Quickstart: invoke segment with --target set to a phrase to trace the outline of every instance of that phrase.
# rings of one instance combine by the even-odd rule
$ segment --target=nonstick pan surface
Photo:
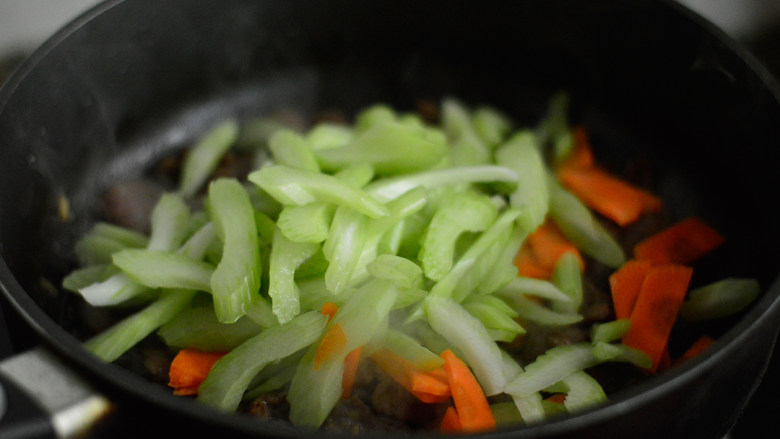
[[[701,279],[719,278],[718,274],[758,277],[766,293],[743,315],[712,329],[723,335],[708,354],[634,387],[614,393],[609,406],[541,425],[491,434],[496,437],[723,437],[759,381],[774,346],[778,324],[778,214],[771,208],[780,188],[778,149],[780,112],[776,87],[752,57],[722,34],[676,4],[658,1],[578,1],[449,3],[445,2],[253,1],[198,2],[129,0],[105,2],[61,31],[34,54],[7,83],[0,96],[0,227],[3,263],[0,267],[3,289],[13,305],[52,351],[140,420],[163,419],[162,429],[228,430],[236,434],[291,436],[302,434],[283,425],[215,413],[172,395],[119,365],[99,363],[79,346],[82,333],[77,299],[57,286],[73,264],[72,244],[99,215],[99,196],[113,182],[134,178],[160,158],[187,145],[215,121],[230,115],[243,119],[287,108],[312,117],[321,111],[337,110],[349,115],[370,103],[381,102],[412,110],[418,100],[456,96],[471,104],[491,103],[529,126],[538,120],[550,95],[561,88],[571,92],[574,118],[589,127],[597,153],[609,166],[645,179],[667,202],[667,213],[672,219],[695,215],[705,218],[729,238],[722,257],[706,261]],[[62,222],[56,212],[65,198],[74,217]]]

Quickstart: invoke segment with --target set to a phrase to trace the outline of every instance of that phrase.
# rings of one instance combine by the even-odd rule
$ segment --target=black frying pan
[[[702,274],[758,277],[766,292],[744,315],[710,329],[721,335],[714,348],[693,361],[610,396],[610,405],[532,427],[492,433],[486,436],[522,438],[605,437],[722,437],[736,420],[762,376],[772,352],[780,322],[777,246],[780,242],[779,218],[772,206],[779,197],[780,113],[777,86],[742,48],[686,10],[668,1],[573,0],[457,3],[441,1],[245,1],[130,0],[105,2],[66,27],[35,52],[7,83],[0,96],[0,278],[6,299],[41,338],[45,350],[117,405],[126,422],[113,435],[169,431],[262,436],[312,436],[283,425],[216,413],[181,399],[116,364],[103,365],[80,347],[79,319],[72,296],[56,287],[72,265],[72,244],[95,218],[94,205],[110,182],[132,178],[157,159],[188,144],[216,120],[229,115],[244,118],[288,107],[308,115],[334,108],[349,114],[378,100],[402,108],[413,108],[417,100],[456,96],[468,103],[491,103],[525,124],[535,123],[552,92],[566,88],[573,98],[573,117],[591,131],[597,154],[618,170],[633,166],[652,170],[651,187],[667,201],[667,214],[674,219],[697,214],[728,236],[721,257],[707,262]],[[63,223],[57,216],[57,205],[65,196],[75,217]]]

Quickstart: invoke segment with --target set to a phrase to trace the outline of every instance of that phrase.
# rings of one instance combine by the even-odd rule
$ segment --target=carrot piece
[[[643,351],[650,356],[653,362],[649,372],[657,371],[667,346],[668,339],[686,294],[693,271],[690,267],[669,264],[653,267],[647,274],[631,315],[631,327],[622,339],[623,343]]]
[[[343,351],[347,343],[347,337],[340,324],[337,323],[330,328],[325,334],[318,347],[313,360],[315,370],[318,370],[324,361],[333,356]]]
[[[322,307],[320,312],[322,313],[320,314],[326,315],[329,317],[329,321],[333,318],[338,310],[338,306],[334,303],[330,302],[326,302]]]
[[[440,354],[445,361],[444,368],[447,373],[453,400],[463,431],[470,432],[486,431],[495,429],[496,422],[485,395],[476,379],[464,362],[457,357],[452,351],[446,350]]]
[[[527,241],[522,245],[513,262],[518,269],[518,276],[530,277],[540,279],[549,279],[551,276],[552,270],[541,265]]]
[[[678,362],[690,359],[698,355],[708,348],[714,342],[713,338],[707,335],[702,335],[688,348],[678,360]]]
[[[181,349],[174,358],[170,366],[169,373],[169,386],[174,388],[174,395],[196,395],[198,392],[198,387],[205,379],[216,361],[226,354],[223,352],[204,352],[193,349]]]
[[[452,406],[448,406],[446,410],[440,426],[440,430],[445,433],[452,432],[458,432],[462,431],[462,427],[456,409]]]
[[[546,398],[547,401],[558,404],[564,404],[566,397],[567,396],[563,393],[556,393]]]
[[[401,385],[421,401],[427,403],[436,403],[443,402],[449,399],[451,395],[449,384],[446,375],[437,369],[431,372],[427,372],[416,367],[402,357],[387,349],[382,349],[372,354],[372,358],[379,367],[389,376]]]
[[[615,313],[617,319],[623,319],[630,318],[634,305],[638,296],[644,280],[651,267],[650,263],[646,261],[633,260],[629,260],[615,271],[609,278],[609,282]]]
[[[577,256],[580,262],[581,269],[584,269],[584,261],[578,249],[570,242],[565,237],[553,221],[548,220],[543,223],[532,233],[528,237],[528,241],[533,252],[540,265],[552,271],[556,263],[561,256],[568,252],[574,252]]]
[[[362,347],[358,347],[346,355],[344,369],[342,380],[342,399],[349,399],[356,377],[362,351]]]
[[[659,211],[662,206],[659,198],[597,167],[585,167],[563,166],[558,169],[558,176],[563,184],[587,205],[599,213],[623,227],[635,222],[644,213]]]
[[[648,261],[654,264],[689,264],[703,256],[721,245],[726,240],[718,231],[694,217],[689,217],[649,237],[635,245],[633,250],[635,258]]]

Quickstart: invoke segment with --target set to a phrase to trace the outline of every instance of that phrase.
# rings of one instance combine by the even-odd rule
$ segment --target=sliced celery
[[[320,171],[319,165],[313,151],[303,136],[289,129],[283,129],[273,134],[268,143],[268,147],[271,152],[274,162],[280,164],[300,169],[316,172]]]
[[[292,168],[282,165],[270,165],[253,172],[249,175],[248,179],[270,194],[284,205],[296,205],[301,206],[316,202],[326,202],[349,207],[370,217],[375,218],[387,215],[387,210],[383,205],[363,191],[343,182],[334,176]]]
[[[134,280],[125,273],[119,272],[103,280],[81,287],[78,291],[87,302],[93,306],[111,306],[123,303],[132,298],[152,292],[152,288],[142,285]]]
[[[235,121],[229,120],[220,123],[215,126],[192,147],[186,154],[182,165],[180,182],[179,183],[180,191],[184,197],[190,198],[196,194],[216,168],[220,160],[236,140],[239,134],[239,124]]]
[[[272,301],[272,309],[280,324],[284,324],[300,313],[300,303],[299,290],[294,279],[296,269],[319,250],[320,246],[316,244],[293,242],[286,238],[277,227],[273,240],[270,257],[268,294]]]
[[[117,225],[100,221],[95,223],[88,233],[108,238],[126,246],[124,247],[138,248],[147,247],[149,239],[145,234]]]
[[[516,190],[510,194],[510,205],[514,207],[527,206],[530,222],[529,227],[534,230],[543,223],[549,210],[550,198],[550,191],[548,187],[546,175],[547,171],[541,154],[537,146],[536,138],[531,131],[521,131],[512,136],[509,140],[498,148],[495,153],[496,163],[514,170],[519,177]]]
[[[555,301],[551,304],[553,310],[564,313],[577,313],[583,301],[583,283],[579,258],[574,252],[568,252],[561,255],[554,265],[551,280],[560,290],[569,297],[570,301]]]
[[[525,396],[542,390],[558,382],[570,374],[593,366],[599,363],[592,353],[593,347],[589,342],[571,345],[557,346],[547,351],[526,367],[524,372],[520,374],[505,387],[504,391],[514,396]]]
[[[468,191],[457,194],[448,200],[435,212],[427,230],[420,249],[419,259],[427,277],[437,281],[442,279],[450,270],[453,264],[456,243],[461,234],[468,232],[481,232],[488,228],[493,222],[498,214],[496,206],[491,202],[489,197],[472,191]]]
[[[383,122],[369,127],[364,131],[360,132],[350,143],[342,147],[315,151],[323,169],[333,171],[358,163],[367,163],[373,166],[378,175],[389,175],[412,172],[429,168],[439,163],[446,154],[448,148],[444,135],[436,129],[425,127],[421,127],[395,122]]]
[[[176,252],[196,260],[200,260],[204,258],[211,247],[217,240],[216,232],[214,231],[213,224],[209,222],[204,225],[187,239],[183,245]]]
[[[318,243],[323,242],[327,238],[330,225],[336,205],[324,203],[312,203],[304,206],[286,206],[282,210],[277,221],[277,226],[281,230],[285,237],[294,242],[307,243]]]
[[[267,145],[270,138],[277,132],[281,130],[289,130],[293,129],[291,124],[274,117],[263,116],[242,123],[240,127],[240,131],[235,143],[237,147],[246,150],[256,150]]]
[[[494,107],[482,106],[473,110],[471,118],[474,130],[489,147],[493,148],[502,143],[511,131],[513,124],[510,118]]]
[[[462,305],[470,314],[480,320],[489,332],[494,340],[504,342],[510,342],[515,339],[518,335],[525,333],[525,329],[508,315],[500,309],[487,303],[473,302],[467,302]]]
[[[84,347],[106,362],[112,362],[161,326],[172,319],[189,306],[196,293],[193,291],[181,290],[166,291],[154,302],[137,312],[122,320],[105,331],[85,342]]]
[[[212,368],[207,377],[199,387],[197,401],[212,407],[226,411],[235,411],[239,404],[253,377],[269,363],[286,357],[309,345],[319,338],[328,318],[314,310],[301,315],[283,325],[272,327],[249,339],[218,360]]]
[[[477,287],[478,294],[491,294],[503,288],[518,278],[518,269],[514,262],[515,258],[527,237],[534,229],[530,224],[530,216],[528,208],[520,207],[521,213],[512,232],[504,244],[503,249],[496,254],[496,259],[492,267],[488,267]]]
[[[388,329],[381,339],[381,345],[410,362],[414,366],[426,371],[431,371],[444,365],[444,361],[439,355],[434,353],[422,345],[415,339],[403,332],[392,329]]]
[[[489,147],[478,134],[473,125],[471,112],[463,103],[453,98],[445,98],[441,104],[441,111],[442,127],[450,143],[450,161],[452,165],[473,165],[484,164],[490,161],[491,156]]]
[[[736,314],[744,309],[757,298],[761,291],[759,282],[755,279],[726,278],[694,289],[689,292],[688,298],[682,305],[680,312],[682,318],[691,322],[696,322],[716,319]]]
[[[188,225],[190,218],[190,213],[189,209],[181,195],[170,193],[165,193],[161,197],[151,213],[151,229],[150,236],[147,247],[149,250],[172,251],[179,247],[185,239],[188,232]]]
[[[512,405],[520,416],[520,421],[530,424],[541,421],[545,419],[545,411],[542,404],[542,397],[539,392],[535,392],[528,395],[522,396],[516,396],[510,395],[513,401]],[[507,382],[511,381],[524,371],[521,365],[513,358],[507,352],[502,350],[502,354],[504,365],[504,372]]]
[[[547,280],[522,276],[518,276],[502,288],[498,294],[502,296],[529,295],[544,299],[563,302],[570,302],[571,298],[563,292],[553,283]]]
[[[520,295],[506,294],[499,292],[496,295],[506,300],[506,302],[516,310],[521,318],[528,321],[531,321],[544,326],[564,326],[573,324],[582,321],[583,317],[579,314],[564,312],[566,313],[557,312],[548,308],[544,305]]]
[[[329,302],[337,304],[341,303],[347,298],[348,294],[345,294],[344,297],[336,296],[329,291],[326,286],[324,277],[314,277],[301,280],[295,282],[299,286],[301,310],[320,310],[325,303]]]
[[[129,247],[124,244],[109,237],[88,233],[81,238],[77,242],[74,249],[75,254],[80,266],[85,267],[95,265],[103,265],[111,262],[111,256],[114,252],[122,250]]]
[[[91,285],[102,282],[119,272],[117,268],[111,264],[88,265],[72,271],[63,279],[62,285],[66,290],[77,293],[82,289]]]
[[[173,288],[188,289],[211,292],[210,280],[214,269],[213,265],[171,252],[156,251],[139,249],[127,249],[113,254],[113,262],[117,266],[132,279],[141,285],[151,288]]]
[[[631,320],[626,318],[603,323],[597,323],[592,326],[590,334],[591,341],[594,343],[603,342],[607,343],[619,340],[627,333],[631,326]]]
[[[261,273],[262,269],[258,245],[258,237],[254,212],[248,194],[236,180],[228,179],[218,179],[210,184],[208,194],[209,211],[217,234],[223,241],[222,257],[210,280],[210,288],[214,297],[215,310],[219,320],[224,323],[232,323],[246,313],[247,309],[259,291]]]
[[[360,111],[355,118],[354,128],[358,132],[363,132],[377,125],[384,123],[394,122],[399,118],[393,108],[385,104],[375,104]]]
[[[306,135],[306,140],[312,150],[317,151],[339,148],[345,146],[351,142],[355,135],[353,128],[344,125],[322,122],[312,128]]]
[[[592,353],[595,359],[601,362],[604,361],[623,362],[632,364],[640,368],[646,369],[651,367],[653,363],[651,358],[644,352],[640,350],[623,344],[617,343],[596,342],[593,345]]]
[[[601,385],[593,378],[584,371],[577,371],[567,376],[554,386],[556,392],[566,393],[566,397],[564,401],[565,408],[571,413],[587,409],[607,401],[607,397]]]
[[[292,379],[295,373],[296,366],[305,352],[305,349],[302,350],[280,360],[270,363],[259,373],[252,380],[242,398],[243,401],[252,401],[263,393],[273,391],[284,388]]]
[[[250,318],[255,323],[263,328],[270,328],[279,324],[277,317],[273,312],[272,307],[268,300],[265,297],[258,295],[253,296],[251,301],[246,308],[246,316]]]
[[[212,352],[228,352],[250,338],[260,333],[262,328],[246,316],[233,323],[228,325],[220,323],[217,319],[212,305],[206,306],[195,306],[185,310],[170,321],[160,327],[158,334],[167,345],[178,348],[190,348]]]
[[[335,212],[328,237],[323,245],[323,252],[329,263],[325,275],[326,285],[329,291],[338,296],[342,294],[350,285],[353,275],[366,241],[366,226],[367,218],[359,212],[346,207],[339,207]]]
[[[423,274],[421,268],[411,260],[393,255],[384,254],[379,256],[367,266],[368,273],[376,278],[389,280],[394,282],[399,288],[420,288],[423,284]]]

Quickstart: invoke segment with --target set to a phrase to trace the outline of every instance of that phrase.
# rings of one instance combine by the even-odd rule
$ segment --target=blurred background
[[[0,0],[0,86],[20,62],[49,36],[66,23],[97,3],[97,0]],[[749,49],[776,77],[780,79],[780,0],[678,0],[706,18]],[[780,355],[777,351],[764,381],[757,391],[746,411],[730,435],[730,439],[752,438],[762,427],[776,432],[775,422],[777,403],[776,395],[780,389]],[[6,351],[10,341],[7,332],[2,329],[4,325],[4,315],[0,311],[0,354]]]

